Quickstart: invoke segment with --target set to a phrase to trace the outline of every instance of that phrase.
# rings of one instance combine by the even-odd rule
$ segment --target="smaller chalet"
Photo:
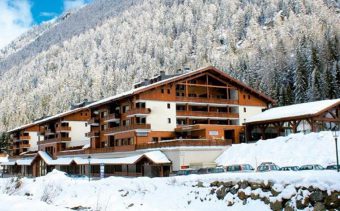
[[[284,136],[291,133],[304,132],[316,132],[333,129],[335,125],[340,123],[340,99],[335,99],[331,100],[325,100],[312,102],[279,107],[269,109],[261,113],[248,118],[244,124],[246,126],[247,140],[252,141],[260,139],[274,138],[278,136]]]

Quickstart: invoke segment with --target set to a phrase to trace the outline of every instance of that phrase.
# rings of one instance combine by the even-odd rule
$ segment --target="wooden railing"
[[[103,118],[104,121],[110,121],[119,120],[120,119],[118,114],[113,113],[111,114],[110,114]]]
[[[126,112],[125,115],[128,116],[134,115],[137,114],[150,114],[151,110],[152,109],[146,108],[135,108],[133,109],[132,109]]]
[[[57,138],[53,138],[40,141],[38,141],[38,144],[42,144],[51,143],[58,142],[71,141],[71,138],[69,137],[59,137]]]
[[[30,136],[26,135],[22,135],[21,137],[20,135],[20,140],[29,140],[32,138]]]
[[[177,96],[176,99],[176,101],[194,102],[208,103],[212,103],[229,104],[238,104],[238,100],[227,99],[219,98],[211,98],[193,97],[185,97]]]
[[[232,140],[199,140],[191,139],[193,140],[188,140],[182,139],[184,140],[177,139],[175,140],[167,141],[155,143],[140,144],[136,145],[136,150],[140,149],[159,148],[169,147],[188,146],[225,146],[230,145],[232,144]]]
[[[89,125],[95,126],[99,125],[99,117],[92,117],[88,122]]]
[[[60,126],[56,127],[56,131],[60,132],[63,131],[71,131],[71,127],[67,126],[62,126],[58,125]]]
[[[180,110],[176,111],[177,116],[193,116],[210,117],[217,117],[234,118],[239,118],[239,114],[237,113],[220,112],[216,112],[200,111],[183,111]]]
[[[99,137],[99,130],[95,130],[91,131],[87,133],[86,132],[86,137],[90,137],[88,138],[95,137]]]
[[[58,156],[67,155],[72,155],[87,154],[108,153],[116,152],[131,151],[143,149],[158,148],[172,147],[189,146],[224,146],[231,145],[233,140],[197,140],[193,139],[189,140],[185,139],[179,139],[175,140],[167,141],[155,143],[137,144],[138,145],[129,145],[110,147],[91,149],[72,150],[68,151],[61,151],[57,153]]]
[[[131,124],[133,125],[124,126],[120,126],[106,129],[104,132],[106,134],[110,134],[119,132],[132,130],[139,129],[150,129],[151,127],[151,125],[149,124]]]

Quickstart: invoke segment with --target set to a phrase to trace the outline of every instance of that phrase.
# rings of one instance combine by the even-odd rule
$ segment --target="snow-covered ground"
[[[250,164],[254,167],[258,166],[261,162],[273,162],[282,167],[285,166],[297,165],[299,166],[307,164],[319,164],[325,167],[325,166],[336,163],[335,142],[332,134],[329,130],[324,132],[304,134],[303,133],[293,134],[288,136],[265,140],[261,140],[252,144],[241,144],[233,145],[225,151],[222,155],[217,158],[216,163],[223,166],[237,164]],[[339,140],[338,149],[340,153],[340,142]]]
[[[294,172],[240,173],[227,173],[204,175],[194,175],[163,178],[133,178],[111,177],[104,179],[90,182],[86,179],[73,179],[66,176],[61,172],[55,170],[46,176],[33,179],[24,178],[17,181],[10,178],[0,179],[0,210],[4,210],[8,211],[15,210],[46,210],[62,210],[81,206],[90,208],[88,210],[160,210],[164,211],[169,210],[259,210],[270,210],[269,206],[258,200],[248,200],[244,206],[241,201],[237,201],[232,207],[227,207],[227,199],[223,200],[218,200],[216,195],[210,193],[211,190],[210,183],[214,181],[239,181],[244,180],[257,182],[261,181],[266,182],[271,181],[276,184],[284,186],[290,184],[296,187],[302,186],[306,187],[313,186],[322,190],[332,191],[336,190],[340,191],[340,175],[335,171],[316,171]],[[198,181],[203,182],[203,187],[197,187]]]

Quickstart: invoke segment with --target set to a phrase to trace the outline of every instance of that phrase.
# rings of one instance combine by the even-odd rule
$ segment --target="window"
[[[170,89],[169,90],[168,88],[167,93],[170,94]]]
[[[248,95],[248,99],[250,99],[250,95]]]
[[[81,111],[80,115],[83,116],[83,113]]]
[[[167,103],[167,108],[170,109],[170,103]]]
[[[244,112],[246,112],[246,108],[245,107],[243,108]]]
[[[88,125],[88,123],[85,123],[85,127],[89,126]]]
[[[246,95],[243,95],[243,98],[246,99]]]
[[[161,89],[161,93],[163,94],[164,93],[164,89]]]
[[[171,121],[171,118],[168,118],[168,122],[170,125]]]
[[[152,137],[152,142],[157,143],[158,141],[158,137]]]

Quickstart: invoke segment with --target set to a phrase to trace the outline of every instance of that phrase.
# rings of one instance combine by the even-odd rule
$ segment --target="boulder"
[[[215,181],[211,183],[210,186],[213,187],[218,187],[222,184],[218,181]]]
[[[238,183],[240,189],[246,189],[249,185],[250,184],[246,181],[242,181]]]
[[[221,199],[225,199],[224,198],[229,191],[229,188],[228,188],[224,186],[223,186],[217,190],[216,193],[217,198],[221,200]]]
[[[283,210],[282,209],[282,202],[277,200],[273,202],[270,202],[270,208],[275,211]]]
[[[237,197],[241,200],[243,200],[247,199],[248,196],[246,195],[244,191],[239,191],[237,195],[239,196]]]
[[[331,194],[326,196],[324,202],[325,205],[327,209],[334,209],[332,208],[337,209],[335,208],[340,209],[340,193],[338,192],[332,192]]]
[[[320,202],[316,202],[314,206],[314,211],[325,211],[326,209],[325,205],[324,204]]]
[[[309,196],[311,203],[312,201],[312,205],[313,204],[317,202],[322,202],[324,199],[324,195],[322,191],[318,190],[314,191],[309,195],[311,196]]]
[[[251,195],[250,196],[252,200],[256,200],[259,199],[259,195],[255,193],[251,193]]]
[[[308,208],[309,202],[310,204],[309,197],[304,197],[306,198],[302,199],[296,201],[296,205],[297,209],[305,209],[307,206]]]
[[[203,182],[199,181],[197,184],[197,187],[201,187],[200,188],[204,187]]]

